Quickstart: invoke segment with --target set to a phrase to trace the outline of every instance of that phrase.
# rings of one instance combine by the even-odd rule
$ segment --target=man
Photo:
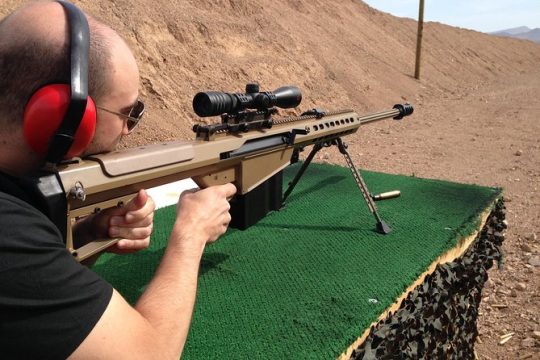
[[[85,358],[108,359],[138,358],[179,359],[186,339],[195,299],[199,263],[205,246],[224,233],[230,221],[228,198],[237,192],[232,183],[182,195],[177,206],[177,215],[166,251],[154,277],[134,307],[130,306],[116,290],[85,267],[77,263],[65,248],[59,232],[47,218],[37,210],[38,206],[23,178],[44,165],[44,157],[34,152],[24,140],[22,121],[23,112],[29,97],[40,86],[59,81],[69,84],[69,38],[66,14],[59,2],[32,2],[0,21],[0,359],[28,359]],[[138,97],[138,70],[132,53],[124,42],[113,30],[89,17],[90,38],[89,93],[98,107],[96,133],[85,154],[112,151],[121,137],[130,131],[126,119]],[[155,203],[142,189],[135,199],[122,208],[102,212],[77,224],[76,234],[87,241],[93,237],[111,236],[125,238],[116,245],[119,252],[134,251],[148,247]]]

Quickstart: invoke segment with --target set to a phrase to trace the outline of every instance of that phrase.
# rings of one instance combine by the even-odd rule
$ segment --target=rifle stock
[[[273,127],[233,133],[222,131],[199,133],[194,141],[176,141],[150,145],[79,159],[58,166],[54,177],[59,184],[66,202],[67,224],[56,220],[56,225],[65,230],[66,247],[79,262],[116,243],[120,239],[102,239],[75,249],[72,234],[72,225],[78,219],[103,209],[120,206],[135,196],[140,189],[153,187],[188,178],[192,178],[200,188],[233,182],[241,194],[246,194],[290,164],[294,149],[318,143],[325,143],[355,133],[362,124],[389,118],[398,119],[411,113],[413,109],[404,110],[404,105],[396,105],[393,109],[362,116],[350,110],[346,110],[273,120]],[[66,216],[57,216],[59,220]]]

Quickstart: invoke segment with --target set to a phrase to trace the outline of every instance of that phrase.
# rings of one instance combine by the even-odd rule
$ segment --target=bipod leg
[[[343,154],[347,164],[353,175],[354,179],[364,198],[370,211],[374,216],[377,222],[377,231],[383,234],[387,234],[391,232],[391,228],[382,220],[378,213],[377,207],[376,206],[360,173],[354,165],[350,156],[347,150],[347,146],[340,137],[335,140],[335,145],[338,145],[339,151]]]
[[[292,191],[311,162],[318,151],[323,147],[323,143],[315,143],[313,148],[297,173],[294,178],[289,184],[287,189],[283,195],[281,207],[285,207],[285,201]]]

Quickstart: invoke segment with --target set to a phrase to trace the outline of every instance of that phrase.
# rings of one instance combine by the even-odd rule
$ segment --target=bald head
[[[25,105],[29,98],[38,88],[51,83],[70,83],[69,30],[67,14],[59,2],[39,1],[24,6],[0,21],[0,124],[7,126],[21,123]],[[89,95],[98,103],[108,91],[110,81],[111,63],[113,62],[112,49],[120,47],[128,48],[119,35],[107,26],[87,16],[90,29],[89,76]]]
[[[9,45],[10,43],[24,41],[38,41],[55,48],[60,48],[68,43],[68,30],[67,17],[63,8],[58,2],[44,1],[39,1],[26,4],[5,18],[0,26],[0,30],[5,32],[8,37],[3,37],[3,42]]]

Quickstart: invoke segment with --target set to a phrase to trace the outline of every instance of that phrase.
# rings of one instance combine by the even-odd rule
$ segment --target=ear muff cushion
[[[47,154],[50,141],[58,129],[63,120],[71,98],[69,85],[65,84],[51,84],[41,88],[33,94],[26,106],[24,113],[24,120],[23,130],[25,139],[31,148],[36,152],[43,155]],[[95,105],[91,97],[88,97],[87,106],[85,112],[78,129],[75,134],[73,143],[65,157],[67,159],[81,154],[89,145],[94,137],[96,124],[96,110]]]

